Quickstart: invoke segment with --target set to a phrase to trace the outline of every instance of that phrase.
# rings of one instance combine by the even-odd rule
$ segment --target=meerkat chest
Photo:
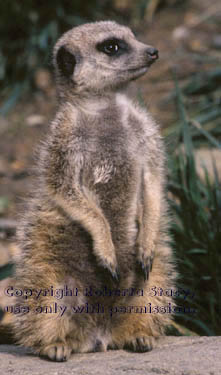
[[[130,144],[131,151],[134,151],[138,158],[139,154],[143,154],[148,147],[148,143],[151,136],[156,132],[155,125],[153,121],[150,117],[146,110],[136,103],[135,103],[126,96],[124,95],[118,94],[116,98],[117,105],[120,109],[121,113],[121,122],[126,130]]]
[[[104,110],[92,115],[88,115],[81,114],[78,119],[76,126],[74,127],[72,137],[74,144],[83,150],[85,154],[85,159],[104,159],[111,158],[111,160],[118,160],[118,164],[122,160],[128,157],[128,152],[130,149],[130,144],[132,140],[136,142],[131,130],[128,126],[128,123],[122,114],[121,108],[115,105],[111,105]]]
[[[151,133],[152,129],[152,124],[148,122],[147,113],[144,111],[125,96],[120,94],[116,96],[115,102],[111,102],[104,110],[98,111],[96,115],[82,116],[79,127],[78,128],[81,136],[84,132],[84,139],[82,138],[88,146],[88,150],[91,151],[95,149],[103,154],[103,153],[115,155],[118,154],[118,158],[129,153],[132,157],[133,153],[138,158],[140,151],[140,147],[147,141],[148,132]]]
[[[129,182],[138,161],[138,156],[134,147],[136,142],[130,130],[122,117],[122,112],[120,108],[116,106],[111,106],[98,115],[84,115],[79,116],[67,139],[68,147],[73,156],[72,159],[74,169],[79,163],[79,159],[89,185],[109,185],[113,184],[116,186],[121,179]]]

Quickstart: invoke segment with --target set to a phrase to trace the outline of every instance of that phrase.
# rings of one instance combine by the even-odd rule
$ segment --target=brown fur
[[[18,298],[18,304],[30,306],[30,313],[17,315],[14,323],[17,339],[21,344],[33,347],[40,354],[54,360],[61,361],[67,359],[71,352],[104,351],[108,348],[130,348],[136,351],[150,350],[156,337],[164,333],[165,328],[171,321],[171,313],[149,313],[123,312],[124,308],[129,306],[166,305],[173,302],[170,296],[155,297],[151,291],[151,287],[173,288],[174,273],[171,251],[168,245],[168,216],[164,188],[165,182],[164,149],[158,127],[148,113],[130,100],[125,94],[126,84],[146,72],[150,63],[146,45],[137,41],[130,30],[111,21],[87,24],[73,29],[59,39],[54,49],[54,61],[59,103],[56,116],[51,125],[51,130],[40,152],[38,185],[20,227],[18,238],[22,254],[17,258],[16,287],[36,289],[75,287],[80,291],[78,295],[55,301],[54,297],[43,296],[36,300],[33,296],[26,299]],[[109,38],[116,38],[125,40],[129,48],[118,57],[111,57],[97,50],[95,45]],[[90,286],[95,290],[105,288],[122,290],[130,288],[142,289],[145,296],[85,296],[84,289]],[[35,307],[52,305],[54,301],[69,308],[61,317],[57,314],[34,314]],[[87,303],[104,305],[105,313],[70,313],[71,306],[83,306]],[[122,311],[113,313],[112,318],[109,310],[121,307]]]

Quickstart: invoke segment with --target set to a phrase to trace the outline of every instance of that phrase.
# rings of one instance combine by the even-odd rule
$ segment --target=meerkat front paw
[[[114,246],[113,244],[110,246],[107,245],[102,248],[106,250],[101,251],[96,245],[95,249],[95,253],[97,256],[99,265],[109,271],[114,281],[118,281],[119,279],[119,270],[118,268],[116,255]]]
[[[148,249],[148,250],[140,243],[138,243],[137,246],[137,254],[138,272],[141,273],[143,275],[144,281],[148,280],[149,276],[150,271],[151,273],[153,261],[154,255],[154,251],[152,246],[151,245],[151,250]]]
[[[110,260],[106,260],[102,259],[102,264],[99,264],[110,273],[110,275],[114,282],[115,281],[119,281],[119,277],[120,278],[118,266],[117,266],[114,261],[114,263],[109,261]]]
[[[53,361],[62,362],[67,361],[70,357],[72,350],[72,348],[67,344],[59,343],[55,343],[42,348],[39,354],[42,357],[47,358]]]
[[[155,345],[155,338],[150,336],[142,336],[144,337],[140,337],[136,338],[125,344],[124,349],[131,351],[138,352],[144,352],[151,351]]]

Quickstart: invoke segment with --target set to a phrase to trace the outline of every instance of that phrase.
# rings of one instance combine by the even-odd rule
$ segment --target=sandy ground
[[[221,337],[166,337],[161,339],[157,348],[148,353],[132,353],[120,350],[118,351],[109,351],[105,353],[97,353],[77,354],[73,355],[69,361],[64,363],[59,363],[47,361],[34,356],[32,352],[15,346],[0,345],[0,373],[6,375],[15,373],[17,375],[46,375],[70,375],[74,374],[83,375],[89,375],[94,374],[99,375],[103,374],[107,375],[114,374],[122,375],[126,374],[141,375],[147,374],[150,375],[162,374],[175,375],[221,375]]]

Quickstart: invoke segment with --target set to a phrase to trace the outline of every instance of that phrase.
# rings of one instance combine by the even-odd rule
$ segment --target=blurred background
[[[23,203],[34,179],[33,167],[35,158],[35,149],[45,134],[56,109],[55,87],[51,62],[51,54],[54,43],[62,33],[75,26],[90,21],[112,19],[131,27],[139,39],[159,49],[160,58],[147,75],[135,82],[131,87],[131,92],[154,116],[162,126],[162,133],[166,140],[168,155],[168,197],[171,209],[172,221],[171,231],[178,270],[180,275],[177,288],[193,291],[186,300],[177,298],[177,304],[186,308],[185,312],[177,314],[174,324],[167,334],[184,335],[221,335],[221,133],[221,4],[219,0],[94,0],[87,1],[75,0],[41,0],[15,1],[5,0],[0,3],[0,82],[1,86],[0,107],[0,307],[0,318],[6,325],[10,317],[3,313],[5,303],[4,290],[13,275],[13,256],[17,252],[13,241],[19,215],[22,211]]]

